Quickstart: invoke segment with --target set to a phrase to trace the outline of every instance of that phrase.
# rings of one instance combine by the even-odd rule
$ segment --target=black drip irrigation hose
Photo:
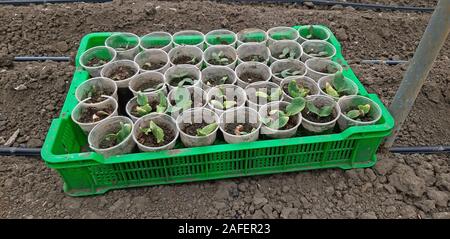
[[[431,154],[446,153],[450,153],[450,146],[432,146],[412,147],[407,146],[405,147],[393,147],[388,150],[393,153],[406,154]],[[40,156],[41,150],[40,148],[29,148],[9,147],[0,147],[0,156]]]
[[[53,4],[60,3],[79,3],[83,2],[88,3],[97,3],[110,2],[113,0],[0,0],[0,5],[19,5],[38,4],[44,4],[49,3]]]
[[[0,147],[0,156],[40,156],[41,148],[28,148],[10,147]]]
[[[361,60],[361,63],[364,64],[382,64],[393,65],[404,64],[408,63],[408,61],[400,60]]]
[[[62,62],[66,62],[70,61],[70,57],[64,56],[16,56],[18,57],[14,57],[14,61],[22,62],[31,61],[48,61],[46,60],[53,61]]]
[[[343,2],[339,1],[317,0],[217,0],[215,1],[233,3],[231,2],[244,3],[295,3],[302,4],[306,2],[311,3],[315,5],[322,5],[329,6],[340,5],[346,7],[352,7],[356,9],[376,9],[383,10],[406,11],[430,12],[433,12],[435,8],[427,7],[401,6],[387,5],[373,4],[361,3]]]

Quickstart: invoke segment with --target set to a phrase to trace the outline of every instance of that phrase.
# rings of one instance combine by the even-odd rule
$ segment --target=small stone
[[[242,192],[243,192],[247,191],[248,185],[247,183],[240,183],[238,186],[238,190]]]
[[[262,206],[268,203],[268,200],[266,198],[262,197],[257,197],[256,194],[253,200],[253,203],[257,206]]]
[[[334,4],[331,8],[331,10],[340,10],[344,8],[343,5],[337,4],[335,6]]]
[[[252,215],[252,219],[264,219],[265,217],[265,216],[264,212],[260,210],[256,210],[254,214]]]
[[[303,2],[304,5],[310,8],[313,8],[314,6],[315,5],[311,2]]]
[[[14,90],[19,91],[23,91],[28,89],[28,88],[25,84],[21,84],[19,85],[15,87],[14,86]]]
[[[55,46],[56,49],[61,52],[67,52],[69,50],[69,46],[68,45],[65,41],[63,41],[56,43]]]
[[[4,146],[9,147],[15,142],[20,132],[20,129],[17,129],[13,134],[6,142],[5,144],[4,142]]]
[[[264,207],[262,209],[264,212],[265,213],[268,215],[272,214],[273,210],[272,206],[268,205],[264,205]]]
[[[41,139],[31,138],[27,143],[27,147],[32,148],[37,148],[42,146],[43,145],[43,141]]]

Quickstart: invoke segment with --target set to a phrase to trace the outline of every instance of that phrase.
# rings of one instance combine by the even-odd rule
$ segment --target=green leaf
[[[267,93],[260,91],[256,91],[256,97],[267,98],[265,99],[269,98],[269,95]]]
[[[310,25],[308,29],[308,33],[309,33],[306,37],[307,39],[311,39],[314,35],[314,26],[312,25]]]
[[[261,117],[261,122],[266,125],[270,123],[271,122],[271,118],[267,117],[263,117],[262,119]]]
[[[162,107],[166,108],[167,106],[167,101],[166,97],[162,91],[160,91],[158,92],[159,100],[159,105],[157,106]]]
[[[123,122],[120,122],[120,125],[121,127],[118,133],[117,132],[117,137],[116,142],[117,144],[121,142],[131,133],[132,125],[127,123],[128,124],[124,124]]]
[[[220,83],[221,84],[227,83],[225,82],[227,81],[229,77],[227,76],[225,76],[221,78]]]
[[[361,110],[352,110],[350,111],[345,115],[351,119],[355,119],[359,117],[361,112],[359,111]]]
[[[288,91],[290,96],[294,98],[299,97],[301,96],[299,88],[296,81],[294,80],[293,80],[289,82],[288,87]]]
[[[224,109],[224,105],[219,101],[215,100],[211,100],[210,102],[212,106],[216,108],[222,110]]]
[[[281,72],[282,79],[283,78],[285,78],[292,75],[289,68],[284,70]]]
[[[156,112],[159,113],[164,113],[166,109],[166,107],[165,106],[157,105]]]
[[[304,109],[306,104],[306,100],[302,97],[295,97],[291,102],[286,108],[286,112],[288,116],[290,116],[295,115],[299,113]]]
[[[194,84],[194,80],[190,79],[192,78],[187,77],[186,78],[182,78],[184,79],[180,81],[177,86],[180,87],[184,86],[187,82],[189,85],[193,85]]]
[[[303,72],[301,71],[295,71],[291,73],[292,76],[299,75]]]
[[[333,97],[339,97],[339,93],[333,88],[331,84],[327,82],[326,84],[326,88],[325,89],[327,94]]]
[[[140,92],[138,92],[137,98],[137,102],[139,106],[143,106],[148,104],[148,99],[146,95],[145,95]]]
[[[223,105],[225,109],[228,109],[233,107],[238,104],[237,103],[236,101],[224,101],[224,104]]]
[[[364,115],[368,114],[371,108],[370,104],[367,104],[363,105],[358,105],[358,108],[363,114]]]
[[[268,127],[276,130],[282,128],[288,123],[289,119],[289,117],[287,116],[280,116],[269,124]]]
[[[281,54],[279,56],[280,59],[286,58],[290,52],[290,49],[287,47],[283,49]]]
[[[289,53],[289,59],[294,59],[296,54],[295,49],[291,49]]]
[[[136,108],[136,112],[137,112],[139,116],[143,116],[151,112],[152,111],[152,107],[148,104],[147,104],[143,106],[137,106]]]
[[[150,128],[152,133],[156,139],[156,140],[158,144],[164,141],[164,132],[162,128],[161,128],[156,124],[152,121],[150,121],[150,123],[149,128]]]
[[[319,116],[320,117],[325,117],[329,116],[332,113],[333,107],[329,106],[324,106],[321,108],[316,107],[311,101],[308,101],[306,104],[307,109],[311,112]]]
[[[210,124],[200,129],[197,129],[197,136],[206,136],[212,133],[218,126],[218,124],[217,123],[214,123]]]

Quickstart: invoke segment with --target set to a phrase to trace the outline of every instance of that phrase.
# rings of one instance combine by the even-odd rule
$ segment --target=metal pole
[[[425,81],[432,66],[450,31],[450,0],[440,0],[437,5],[418,47],[401,83],[399,88],[389,109],[395,120],[395,125],[393,134],[386,139],[384,147],[389,148],[392,146],[394,141],[411,109],[420,90]]]

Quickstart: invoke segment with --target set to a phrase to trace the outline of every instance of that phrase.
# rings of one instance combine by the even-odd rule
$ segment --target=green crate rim
[[[112,164],[165,158],[189,156],[230,151],[273,147],[274,145],[283,146],[330,142],[351,139],[381,138],[390,135],[394,126],[394,121],[390,113],[375,94],[368,94],[364,87],[350,68],[344,69],[344,75],[355,82],[358,86],[360,95],[368,97],[376,102],[380,107],[382,111],[382,123],[374,125],[366,126],[351,127],[340,133],[327,135],[313,136],[307,136],[284,139],[262,140],[247,143],[235,144],[226,144],[168,150],[156,152],[144,152],[122,155],[113,156],[105,159],[104,157],[94,152],[90,152],[66,154],[61,155],[52,153],[52,146],[56,138],[58,130],[62,121],[70,118],[70,113],[77,103],[75,96],[75,91],[79,84],[88,79],[88,73],[80,68],[78,60],[81,54],[88,49],[88,43],[91,38],[106,37],[114,33],[111,32],[98,32],[88,34],[83,37],[80,44],[76,58],[76,70],[59,118],[53,120],[50,127],[41,151],[41,155],[43,159],[50,168],[76,168],[81,166],[85,166],[103,164]],[[349,66],[342,56],[341,45],[328,27],[322,25],[332,34],[328,41],[336,47],[337,53],[333,60],[338,61],[342,65]],[[366,164],[354,167],[363,167],[372,166]],[[374,163],[376,158],[374,154],[373,161]],[[226,176],[220,176],[219,178],[226,178]],[[300,25],[293,28],[298,29]]]

